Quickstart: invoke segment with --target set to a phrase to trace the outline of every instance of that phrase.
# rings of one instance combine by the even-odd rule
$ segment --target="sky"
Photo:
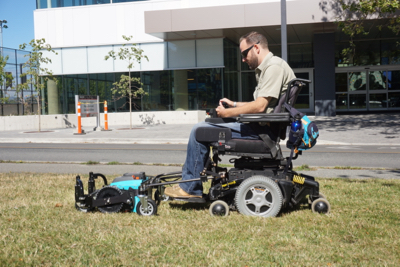
[[[36,8],[36,0],[0,0],[0,20],[7,20],[7,24],[8,28],[6,29],[3,28],[3,47],[18,49],[20,44],[25,43],[29,43],[34,37],[34,32],[33,13]]]

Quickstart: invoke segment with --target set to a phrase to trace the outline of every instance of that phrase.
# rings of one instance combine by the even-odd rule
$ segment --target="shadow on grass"
[[[169,203],[169,206],[172,208],[181,209],[182,211],[191,210],[204,210],[209,208],[209,203],[192,203],[184,202],[180,203],[174,202],[173,203]]]

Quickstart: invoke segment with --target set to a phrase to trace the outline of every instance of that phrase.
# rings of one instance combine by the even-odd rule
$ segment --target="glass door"
[[[302,88],[296,102],[295,107],[297,109],[300,111],[305,112],[314,112],[314,98],[313,93],[314,89],[313,85],[314,81],[313,76],[313,69],[294,69],[295,76],[298,78],[304,79],[311,80],[311,83]]]

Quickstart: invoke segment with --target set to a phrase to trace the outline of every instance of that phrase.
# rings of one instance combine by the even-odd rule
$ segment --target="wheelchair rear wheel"
[[[254,216],[269,217],[274,217],[278,214],[281,209],[283,200],[282,193],[277,183],[265,176],[258,175],[249,178],[242,182],[238,188],[235,195],[235,204],[238,210],[241,214]]]

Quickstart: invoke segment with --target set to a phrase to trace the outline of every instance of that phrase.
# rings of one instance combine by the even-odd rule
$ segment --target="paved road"
[[[140,162],[183,163],[185,156],[188,137],[193,124],[173,125],[142,125],[134,130],[123,130],[126,126],[111,126],[114,131],[106,132],[94,132],[90,128],[86,129],[87,134],[82,136],[74,135],[75,129],[54,129],[49,131],[38,133],[34,131],[0,131],[0,160],[6,160],[61,161],[93,161],[108,162],[112,161],[127,162]],[[320,131],[320,135],[317,146],[295,161],[295,166],[306,164],[310,166],[353,166],[387,168],[384,170],[380,169],[344,170],[319,168],[315,171],[304,172],[317,177],[372,178],[400,178],[399,156],[400,138],[400,113],[391,113],[351,115],[339,115],[335,117],[310,117],[316,121]],[[141,165],[131,166],[98,165],[92,166],[77,164],[32,164],[0,163],[0,172],[20,172],[24,171],[60,173],[86,173],[90,171],[118,174],[131,171],[142,170],[150,174],[156,174],[179,170],[179,167],[145,166]],[[228,157],[223,157],[223,163],[227,162]],[[83,147],[84,151],[75,148]],[[96,143],[103,146],[96,147]]]
[[[0,160],[6,161],[53,162],[85,162],[92,161],[106,163],[110,162],[133,163],[147,163],[183,164],[186,156],[186,145],[162,144],[95,144],[58,144],[18,143],[12,144],[2,143],[0,146]],[[399,168],[400,156],[400,146],[367,146],[331,145],[318,145],[314,149],[304,152],[295,162],[295,166],[306,164],[310,166],[327,166],[329,167],[340,166],[388,168],[390,169]],[[224,156],[221,163],[228,164],[229,156]],[[288,149],[284,149],[284,154],[289,155]]]

